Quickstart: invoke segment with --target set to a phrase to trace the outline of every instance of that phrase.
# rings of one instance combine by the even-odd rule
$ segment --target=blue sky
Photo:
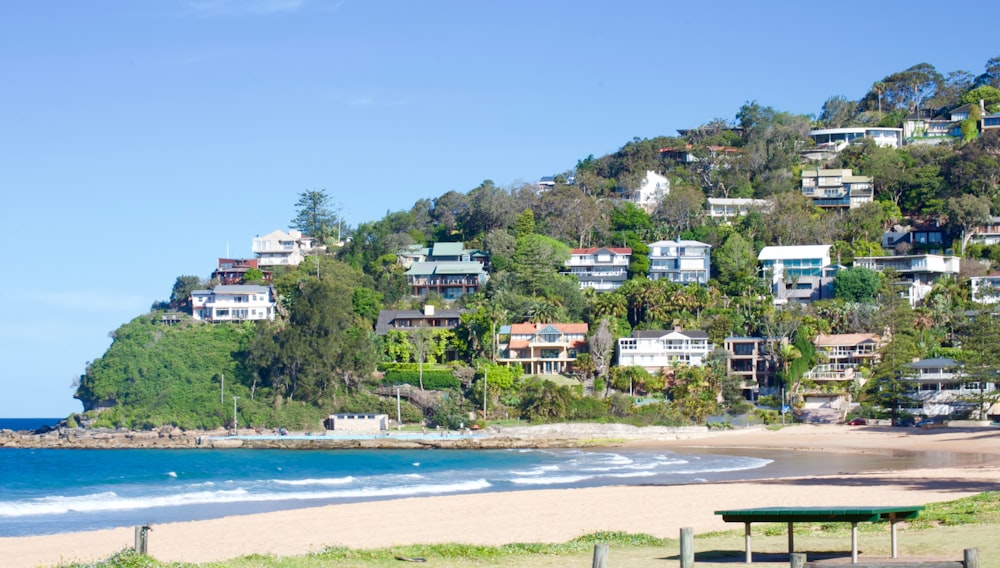
[[[633,138],[665,135],[718,118],[730,120],[748,99],[791,112],[816,114],[830,95],[860,98],[877,79],[925,61],[944,73],[960,69],[981,73],[986,60],[1000,53],[990,34],[963,23],[985,9],[984,2],[949,2],[953,25],[931,14],[940,12],[940,3],[847,1],[834,4],[795,2],[530,1],[108,0],[13,0],[0,5],[0,219],[7,242],[0,296],[0,417],[64,416],[80,409],[71,383],[111,344],[108,333],[167,297],[177,275],[208,276],[220,255],[249,256],[252,237],[288,226],[300,191],[326,189],[352,226],[452,190],[467,191],[489,178],[502,187],[565,171],[586,155],[611,153]]]

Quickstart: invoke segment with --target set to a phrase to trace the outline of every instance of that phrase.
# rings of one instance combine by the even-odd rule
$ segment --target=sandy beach
[[[713,511],[720,509],[772,506],[917,505],[950,500],[1000,488],[1000,429],[926,429],[798,425],[775,431],[759,429],[716,432],[703,437],[673,440],[636,440],[627,445],[667,449],[688,448],[775,448],[816,452],[817,460],[832,452],[868,452],[909,451],[977,454],[984,459],[977,465],[691,485],[613,487],[512,492],[419,498],[329,506],[154,526],[149,541],[149,554],[162,561],[209,562],[255,553],[283,556],[301,554],[331,546],[370,548],[409,544],[454,542],[488,544],[519,542],[562,542],[594,531],[613,530],[676,538],[681,527],[692,527],[696,533],[741,528],[724,523]],[[19,538],[0,538],[4,566],[32,568],[72,561],[88,561],[106,557],[133,544],[133,528]]]

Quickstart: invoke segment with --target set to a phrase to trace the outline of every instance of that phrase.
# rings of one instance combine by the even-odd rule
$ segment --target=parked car
[[[912,427],[916,424],[912,418],[901,418],[894,422],[893,425],[899,427]]]
[[[846,424],[852,426],[867,425],[867,420],[863,418],[859,417],[857,417],[847,422]]]
[[[921,428],[926,427],[931,427],[940,423],[934,419],[930,418],[925,418],[915,423],[915,427]]]

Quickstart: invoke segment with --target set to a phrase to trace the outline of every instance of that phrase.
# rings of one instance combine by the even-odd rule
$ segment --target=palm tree
[[[782,340],[776,351],[776,355],[781,362],[782,368],[782,376],[787,386],[791,386],[788,383],[788,369],[790,362],[801,357],[802,355],[799,349],[786,340]]]

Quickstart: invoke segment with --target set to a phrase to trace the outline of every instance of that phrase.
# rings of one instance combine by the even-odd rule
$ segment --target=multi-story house
[[[945,231],[937,225],[930,224],[926,225],[917,225],[910,227],[896,227],[891,231],[883,232],[881,245],[884,251],[890,252],[894,255],[901,254],[921,253],[940,254],[944,252],[944,246],[946,235]]]
[[[212,274],[212,279],[223,285],[244,284],[247,270],[259,268],[257,259],[239,259],[219,258],[217,268]],[[262,279],[266,284],[270,284],[272,277],[272,271],[261,271]]]
[[[709,343],[707,333],[699,330],[685,331],[675,329],[671,330],[635,330],[630,337],[619,338],[618,343],[618,367],[639,366],[652,373],[681,366],[702,366],[715,346]]]
[[[630,202],[643,209],[648,212],[654,211],[659,204],[670,192],[670,183],[668,178],[648,169],[638,188],[632,189],[621,188],[617,191],[619,199]]]
[[[296,266],[302,262],[306,256],[312,252],[316,244],[315,239],[304,235],[299,231],[294,229],[287,232],[276,230],[263,236],[255,237],[252,241],[252,251],[256,256],[259,266]]]
[[[814,206],[826,209],[836,209],[843,210],[856,208],[873,201],[872,177],[856,176],[851,169],[810,169],[801,171],[801,190],[804,195],[812,200]]]
[[[774,384],[775,371],[773,361],[768,352],[767,340],[762,337],[743,337],[732,336],[725,338],[723,347],[729,354],[727,361],[727,373],[731,376],[741,377],[744,396],[747,400],[754,400],[761,390],[769,391]]]
[[[817,354],[823,362],[817,365],[802,377],[820,386],[835,384],[839,384],[844,391],[851,382],[865,380],[859,370],[863,367],[870,370],[877,364],[882,341],[878,335],[869,333],[856,333],[852,334],[819,334],[813,341]]]
[[[560,374],[570,372],[578,354],[585,350],[588,327],[586,323],[521,323],[501,327],[497,340],[499,348],[498,362],[509,365],[521,365],[525,374]]]
[[[1000,302],[1000,271],[986,276],[970,277],[971,297],[973,301],[984,304],[994,304]]]
[[[765,246],[758,255],[765,277],[771,280],[772,295],[776,304],[792,302],[806,303],[822,299],[833,298],[833,277],[840,267],[831,265],[830,249],[832,245],[801,245],[797,246]]]
[[[649,244],[649,279],[654,280],[664,279],[674,282],[685,284],[693,283],[706,284],[709,278],[711,245],[697,241],[678,239],[659,241]]]
[[[954,360],[947,358],[921,359],[906,366],[912,371],[905,379],[912,385],[912,390],[907,396],[914,402],[913,407],[905,409],[911,413],[930,417],[941,416],[965,417],[970,414],[979,414],[980,405],[991,404],[999,385],[995,382],[979,382],[970,380],[963,372],[961,365]],[[984,412],[990,410],[983,407]]]
[[[599,292],[612,291],[618,289],[628,276],[628,268],[632,252],[631,248],[596,247],[572,249],[570,258],[564,262],[568,270],[562,272],[577,277],[581,289],[591,288]]]
[[[485,268],[486,254],[481,251],[466,248],[462,242],[436,242],[430,248],[410,247],[400,253],[400,262],[409,267],[405,274],[413,296],[423,297],[432,292],[438,293],[447,299],[452,300],[477,291],[489,279]]]
[[[854,266],[867,268],[880,273],[890,269],[898,275],[895,285],[899,291],[899,296],[907,299],[911,306],[917,305],[931,290],[934,282],[943,276],[953,276],[958,274],[960,269],[960,258],[952,255],[920,254],[910,255],[855,257]]]
[[[763,199],[739,198],[707,198],[707,216],[712,219],[716,219],[728,223],[732,218],[742,216],[752,211],[767,211],[773,206],[769,200]]]
[[[266,320],[275,320],[277,305],[273,290],[270,286],[248,285],[220,285],[210,290],[194,290],[191,299],[193,320],[216,322],[232,322]]]

